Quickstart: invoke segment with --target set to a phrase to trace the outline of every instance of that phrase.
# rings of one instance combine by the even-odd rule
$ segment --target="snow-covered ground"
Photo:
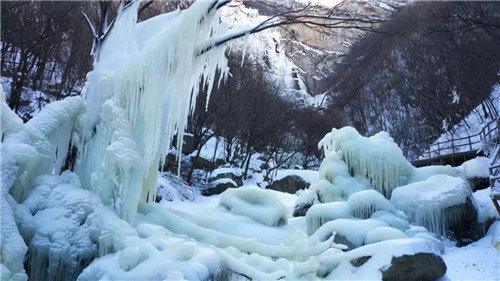
[[[471,280],[500,280],[500,252],[492,246],[493,239],[493,235],[487,235],[478,241],[463,247],[457,247],[452,243],[446,243],[443,258],[447,266],[447,273],[440,281]]]

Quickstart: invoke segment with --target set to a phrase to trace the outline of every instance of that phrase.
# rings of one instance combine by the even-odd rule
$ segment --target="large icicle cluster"
[[[340,153],[348,168],[349,172],[353,177],[357,175],[368,178],[374,189],[381,193],[387,198],[389,198],[392,190],[396,187],[406,184],[413,172],[413,166],[406,160],[398,146],[386,132],[381,132],[368,138],[361,136],[353,127],[346,127],[339,129],[334,129],[329,133],[320,141],[319,146],[323,148],[325,156],[335,153]]]
[[[211,90],[214,84],[216,71],[221,68],[224,77],[227,70],[224,46],[207,48],[216,36],[220,37],[227,31],[227,27],[219,21],[216,1],[197,1],[188,9],[159,16],[137,25],[137,11],[140,1],[135,1],[128,7],[120,11],[112,30],[104,42],[99,53],[99,60],[88,77],[86,88],[86,110],[82,117],[79,139],[76,143],[80,152],[75,170],[82,180],[82,185],[90,188],[101,197],[104,203],[114,205],[121,217],[129,221],[134,220],[139,201],[147,202],[155,200],[159,164],[166,153],[173,135],[177,133],[180,141],[186,125],[188,115],[194,108],[196,98],[201,84]]]

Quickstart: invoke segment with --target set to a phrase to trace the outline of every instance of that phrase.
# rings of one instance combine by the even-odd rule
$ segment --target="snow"
[[[424,181],[428,179],[433,176],[442,174],[447,175],[454,177],[458,177],[462,175],[461,174],[460,170],[455,168],[448,165],[444,166],[440,165],[433,165],[431,166],[430,166],[415,168],[412,176],[409,180],[408,183],[412,183]]]
[[[232,174],[236,176],[241,176],[243,173],[242,169],[233,167],[221,167],[223,168],[218,168],[211,172],[210,177],[214,178],[222,174]]]
[[[298,176],[308,183],[313,183],[318,181],[319,180],[319,176],[318,171],[308,170],[301,170],[286,169],[282,170],[278,170],[276,174],[273,178],[273,182],[284,178],[288,176]]]
[[[491,188],[489,186],[488,188],[474,192],[473,195],[476,205],[478,212],[478,223],[482,223],[486,222],[491,219],[496,219],[500,218],[500,214],[499,214],[494,206],[490,196],[491,192]]]
[[[475,158],[467,161],[462,164],[459,168],[459,169],[463,170],[464,173],[467,179],[480,178],[488,178],[489,176],[489,171],[490,159],[486,157],[477,157]]]
[[[237,189],[229,188],[221,194],[220,205],[225,207],[232,213],[249,217],[254,219],[259,222],[269,226],[279,226],[287,223],[287,210],[273,195],[265,190],[255,187],[250,186],[245,188]]]
[[[424,226],[432,232],[438,235],[444,235],[449,227],[457,224],[461,220],[461,209],[447,209],[447,208],[465,203],[467,198],[472,197],[472,192],[467,182],[461,178],[442,174],[433,176],[424,181],[414,183],[394,189],[390,201],[399,209],[405,211],[412,221],[420,225]]]

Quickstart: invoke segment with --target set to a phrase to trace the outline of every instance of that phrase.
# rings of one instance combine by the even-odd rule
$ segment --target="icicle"
[[[200,89],[199,81],[203,81],[210,96],[217,70],[227,71],[225,54],[225,46],[214,46],[208,51],[201,53],[199,49],[227,31],[227,26],[218,23],[218,9],[211,9],[212,1],[196,1],[189,9],[174,12],[137,24],[137,11],[140,1],[135,1],[128,8],[120,12],[100,51],[100,60],[88,76],[86,96],[86,110],[81,123],[79,150],[80,154],[75,169],[82,179],[83,185],[96,190],[104,201],[113,204],[128,221],[133,221],[136,207],[139,201],[146,202],[154,200],[156,193],[158,169],[162,156],[166,155],[173,136],[177,135],[179,158],[188,117],[194,109],[196,98]],[[141,160],[129,162],[128,156],[120,160],[119,154],[115,153],[113,165],[104,172],[102,168],[109,157],[108,147],[114,144],[118,146],[126,146],[136,154],[132,158]],[[103,107],[110,100],[116,114],[111,118],[106,117]],[[140,190],[139,197],[132,190]],[[156,24],[160,22],[169,24]]]

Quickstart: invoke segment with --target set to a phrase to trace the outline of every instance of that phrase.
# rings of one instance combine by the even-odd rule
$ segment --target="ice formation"
[[[330,221],[321,226],[315,233],[319,237],[328,237],[332,233],[336,233],[339,243],[343,244],[347,246],[351,249],[357,248],[365,244],[365,238],[368,232],[372,229],[383,226],[389,226],[384,222],[379,220],[369,219],[364,220],[356,219],[335,219],[337,220]]]
[[[231,188],[222,193],[220,200],[220,205],[225,207],[232,213],[249,217],[269,226],[280,226],[287,223],[287,210],[274,196],[266,190],[261,189],[257,187],[247,187],[243,188]]]
[[[351,208],[354,216],[362,219],[366,219],[370,217],[374,212],[384,210],[382,211],[394,212],[396,211],[395,207],[381,194],[374,190],[363,190],[365,191],[360,191],[353,194],[348,198],[347,202]]]
[[[390,201],[399,209],[405,211],[411,220],[419,225],[425,226],[428,230],[438,235],[445,235],[446,231],[457,224],[461,220],[462,212],[461,208],[452,208],[465,203],[468,198],[472,198],[471,190],[467,182],[462,178],[442,174],[433,176],[424,181],[414,183],[394,189]]]
[[[67,171],[59,175],[44,175],[35,180],[36,187],[31,192],[23,204],[26,211],[22,213],[20,228],[25,240],[29,245],[27,266],[29,270],[29,280],[76,280],[81,271],[96,257],[98,252],[97,243],[100,231],[100,218],[97,211],[102,205],[99,198],[87,190],[81,188],[78,177],[73,173]]]
[[[402,152],[389,135],[385,132],[381,132],[368,138],[362,137],[353,127],[346,127],[339,129],[334,129],[329,133],[320,141],[319,146],[323,148],[325,156],[335,153],[340,153],[348,168],[349,173],[354,176],[357,175],[368,178],[374,189],[381,193],[388,198],[394,188],[405,184],[411,176],[413,172],[413,166],[407,161]]]
[[[30,190],[32,181],[37,177],[45,174],[60,173],[66,160],[67,151],[73,131],[74,125],[78,117],[83,110],[83,102],[81,98],[77,97],[71,97],[47,105],[43,110],[28,122],[17,133],[7,136],[2,144],[2,180],[6,179],[10,182],[1,188],[7,188],[12,196],[18,201],[24,200]]]
[[[399,211],[393,212],[381,211],[377,211],[372,214],[370,218],[380,220],[386,222],[389,226],[405,231],[410,228],[410,224],[409,224],[406,216],[403,212],[398,210]]]
[[[21,130],[23,126],[23,122],[21,118],[11,110],[5,101],[5,95],[4,90],[2,85],[0,85],[0,115],[1,113],[0,138],[3,140],[8,134],[15,133]]]
[[[396,228],[383,226],[382,227],[378,227],[374,228],[367,232],[365,239],[365,244],[371,244],[383,241],[396,239],[407,238],[409,237],[402,231]]]
[[[197,1],[188,9],[159,16],[137,25],[137,11],[140,1],[135,1],[125,9],[120,10],[114,25],[99,51],[99,59],[88,76],[86,87],[85,111],[81,119],[78,140],[74,142],[80,151],[75,170],[80,177],[83,185],[99,195],[105,204],[111,204],[117,209],[121,217],[131,222],[134,220],[138,203],[155,200],[159,165],[162,157],[166,155],[173,134],[179,135],[177,147],[181,148],[184,131],[189,113],[193,110],[201,83],[210,91],[216,82],[215,75],[218,69],[222,70],[221,80],[227,71],[224,45],[217,47],[213,45],[214,39],[226,34],[227,27],[219,22],[217,6],[226,1]]]
[[[306,214],[307,228],[307,234],[311,235],[320,227],[327,222],[330,221],[342,218],[352,218],[352,212],[350,206],[345,202],[331,202],[333,203],[316,204],[311,207]]]

